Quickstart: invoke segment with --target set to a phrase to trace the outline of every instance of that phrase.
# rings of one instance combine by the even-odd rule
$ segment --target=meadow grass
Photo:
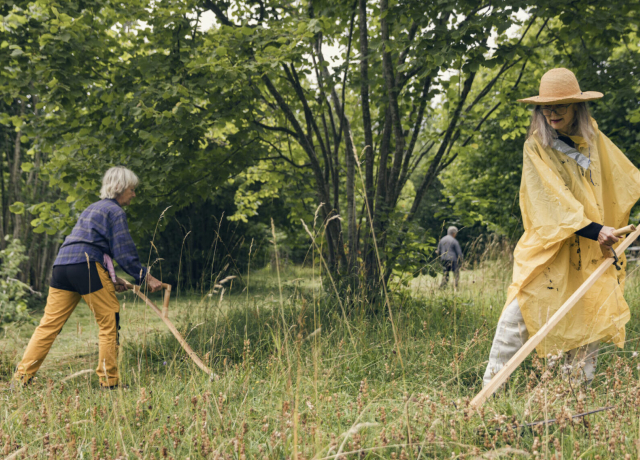
[[[279,276],[268,268],[252,273],[248,290],[228,283],[210,296],[182,295],[171,302],[170,317],[214,373],[210,378],[193,364],[153,312],[129,293],[123,296],[120,372],[129,389],[101,391],[93,372],[63,380],[79,371],[97,366],[97,327],[86,305],[80,304],[59,336],[34,385],[15,391],[0,391],[0,452],[7,458],[295,459],[456,458],[637,458],[640,454],[640,395],[638,341],[640,282],[632,267],[626,293],[632,312],[624,351],[603,344],[596,379],[589,388],[563,381],[558,365],[550,367],[548,360],[531,357],[513,375],[505,391],[488,401],[480,411],[469,410],[468,402],[479,389],[495,327],[504,302],[511,264],[505,257],[488,259],[462,274],[459,291],[437,289],[440,279],[421,276],[392,285],[391,307],[396,335],[387,312],[374,315],[363,305],[334,297],[317,269],[290,267]],[[34,326],[7,331],[0,341],[0,377],[5,388]],[[614,408],[575,419],[574,415],[605,407]],[[557,422],[523,428],[524,423],[552,419]]]

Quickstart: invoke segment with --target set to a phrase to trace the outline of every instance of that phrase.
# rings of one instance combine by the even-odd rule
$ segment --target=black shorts
[[[103,288],[97,268],[97,262],[90,262],[89,264],[84,263],[54,266],[50,283],[50,287],[67,291],[76,292],[83,296],[89,294],[99,291]],[[120,323],[119,312],[115,312],[116,330],[120,331]],[[119,346],[119,331],[116,337],[116,342]]]
[[[50,283],[50,287],[63,290],[77,292],[82,295],[86,295],[97,291],[103,288],[103,286],[96,266],[97,262],[90,262],[90,264],[84,263],[54,266]]]

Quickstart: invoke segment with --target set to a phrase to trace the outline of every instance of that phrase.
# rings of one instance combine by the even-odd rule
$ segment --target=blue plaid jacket
[[[137,283],[141,284],[145,278],[147,271],[141,264],[136,248],[129,231],[125,213],[115,199],[105,199],[92,204],[86,209],[82,213],[70,235],[65,238],[53,266],[62,265],[67,265],[87,262],[86,253],[91,261],[103,264],[103,254],[107,254],[117,262],[125,272],[134,277]]]

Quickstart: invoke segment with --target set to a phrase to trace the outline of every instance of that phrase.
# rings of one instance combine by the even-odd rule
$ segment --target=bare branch
[[[481,100],[486,96],[498,80],[503,74],[523,58],[519,58],[519,59],[510,63],[505,63],[500,70],[494,77],[480,92],[473,101],[473,102],[468,105],[465,110],[465,113],[469,113],[472,108]]]
[[[400,177],[400,183],[404,184],[408,178],[409,166],[412,155],[420,132],[427,103],[427,96],[430,89],[431,81],[431,77],[427,77],[424,82],[417,117],[414,124],[412,136],[404,156],[404,160],[402,170]],[[402,184],[399,189],[402,190]]]
[[[341,106],[340,113],[341,117],[340,119],[341,125],[341,129],[343,124],[345,116],[344,114],[345,110],[345,103],[347,75],[349,65],[353,34],[355,18],[355,6],[358,4],[354,2],[354,10],[351,17],[350,28],[348,42],[347,50],[347,54],[344,71],[342,82]]]
[[[293,87],[295,92],[303,106],[306,119],[308,124],[315,134],[320,146],[322,152],[326,159],[328,153],[323,141],[323,139],[305,95],[293,63],[288,66],[283,63],[282,66],[287,76]],[[311,140],[311,136],[309,133],[309,137]]]
[[[238,27],[228,19],[220,7],[212,0],[204,0],[204,6],[212,11],[220,22],[224,25],[229,26]]]
[[[484,123],[490,116],[501,104],[499,101],[492,109],[488,111],[484,117],[482,118],[469,135],[462,145],[463,147],[467,145],[473,137],[474,133],[478,131]],[[524,61],[516,81],[510,90],[510,94],[515,90],[520,83],[528,62],[528,59]],[[447,166],[452,162],[448,161]],[[536,38],[540,35],[540,31],[536,37]]]
[[[440,146],[420,186],[416,192],[416,195],[407,219],[408,221],[412,220],[416,213],[420,203],[426,191],[435,177],[438,166],[450,143],[453,132],[457,125],[462,108],[471,89],[476,73],[471,71],[464,83],[460,99],[449,123],[447,130]]]
[[[401,89],[409,82],[409,80],[419,73],[420,71],[424,69],[424,65],[420,65],[413,68],[409,71],[405,73],[398,77],[398,88]]]
[[[269,91],[276,100],[276,102],[286,117],[293,127],[296,134],[296,137],[305,151],[308,155],[314,168],[320,168],[320,166],[311,141],[306,135],[291,109],[268,76],[265,73],[262,77],[262,80]],[[324,178],[319,182],[324,183]]]
[[[374,210],[374,150],[371,117],[369,102],[369,79],[368,75],[369,63],[368,33],[367,20],[367,0],[359,0],[359,22],[360,54],[360,78],[361,76],[360,89],[362,115],[365,145],[365,177],[366,199],[369,205],[369,209],[373,214]]]
[[[275,157],[270,157],[260,158],[257,160],[272,160],[283,159],[294,167],[301,169],[310,167],[310,163],[306,163],[302,165],[297,164],[287,157],[281,150],[281,149],[271,142],[267,140],[260,137],[259,140],[267,144],[273,148],[279,155]]]
[[[271,131],[283,132],[296,138],[299,136],[294,132],[286,128],[278,126],[269,126],[262,123],[254,119],[253,123],[259,126],[264,129]]]
[[[399,56],[398,61],[398,66],[403,65],[408,55],[410,44],[414,39],[418,29],[418,23],[415,21],[413,21],[410,27],[408,35],[408,39],[409,45],[403,49]]]
[[[407,179],[411,176],[420,163],[427,154],[431,151],[435,144],[435,141],[431,141],[426,148],[424,148],[412,163],[409,168],[409,171],[407,175]]]
[[[388,0],[380,0],[381,28],[381,33],[383,52],[383,71],[391,115],[392,124],[395,141],[395,150],[391,172],[387,182],[387,206],[392,207],[395,203],[398,195],[397,184],[401,169],[405,146],[405,142],[404,135],[401,124],[398,101],[398,90],[393,72],[393,65],[390,53],[387,48],[389,40],[389,26],[387,13],[388,11]]]
[[[467,138],[462,145],[462,147],[467,146],[470,141],[472,138],[474,133],[479,130],[482,125],[490,116],[501,104],[501,102],[496,103],[493,108],[487,112],[485,116],[481,119],[472,132]]]
[[[334,142],[337,137],[336,129],[331,105],[330,105],[328,97],[325,90],[324,82],[324,78],[322,74],[319,70],[315,54],[311,53],[316,78],[320,90],[321,106],[322,108],[326,105],[329,114]],[[327,146],[331,145],[326,122],[323,110],[323,121],[325,129],[325,135]],[[317,49],[321,49],[321,44],[322,36],[318,37],[319,44],[315,45]]]

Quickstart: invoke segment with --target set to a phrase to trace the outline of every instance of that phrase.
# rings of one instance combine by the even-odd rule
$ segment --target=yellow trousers
[[[29,343],[22,359],[13,378],[26,383],[35,375],[49,352],[55,339],[82,297],[93,312],[99,327],[99,362],[96,371],[99,377],[101,386],[112,386],[118,384],[119,378],[117,361],[118,323],[120,306],[116,296],[115,288],[107,272],[100,264],[96,264],[103,288],[97,291],[83,296],[76,292],[58,289],[50,287],[44,314]]]

